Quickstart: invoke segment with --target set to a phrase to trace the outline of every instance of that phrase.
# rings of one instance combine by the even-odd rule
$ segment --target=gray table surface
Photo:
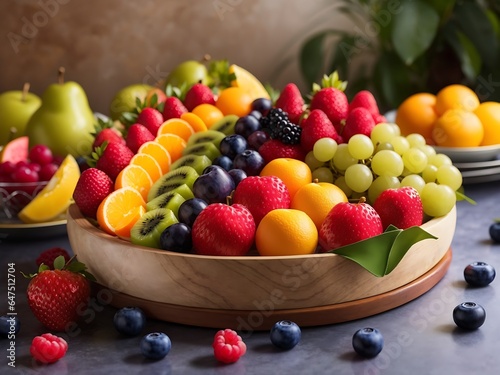
[[[498,278],[485,288],[468,288],[463,277],[463,268],[473,261],[485,261],[500,269],[500,246],[490,242],[488,230],[493,218],[500,217],[500,181],[466,186],[466,193],[478,203],[474,205],[461,201],[457,203],[458,213],[456,232],[452,243],[453,259],[447,274],[435,287],[417,299],[390,311],[355,321],[327,326],[302,328],[302,341],[291,351],[277,351],[270,342],[268,332],[255,332],[244,337],[248,349],[246,355],[233,365],[221,365],[214,360],[211,343],[216,330],[186,326],[159,321],[148,321],[145,332],[163,331],[172,339],[172,349],[166,358],[156,362],[143,359],[138,346],[141,337],[123,338],[113,328],[112,319],[116,309],[110,306],[95,306],[95,316],[90,316],[80,325],[81,331],[72,337],[62,334],[69,342],[69,350],[64,358],[52,365],[39,365],[29,355],[29,348],[32,338],[47,331],[32,315],[27,305],[25,292],[28,281],[22,278],[18,272],[33,270],[35,257],[44,249],[57,245],[71,250],[66,235],[40,241],[0,242],[0,314],[7,313],[7,275],[8,263],[16,263],[16,308],[22,327],[15,340],[15,369],[8,366],[9,339],[0,339],[0,374],[121,374],[331,374],[473,374],[500,374],[500,291]],[[351,343],[353,333],[358,329],[367,326],[378,328],[385,336],[384,350],[374,359],[362,359],[354,353]],[[464,332],[453,324],[452,313],[454,306],[465,301],[473,301],[485,307],[487,315],[484,325],[476,331]]]

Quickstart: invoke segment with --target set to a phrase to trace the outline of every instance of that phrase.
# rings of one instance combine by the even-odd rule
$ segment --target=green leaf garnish
[[[426,239],[436,239],[436,237],[417,226],[411,227],[404,230],[399,229],[393,226],[389,226],[384,233],[377,236],[329,251],[329,252],[340,255],[357,263],[375,276],[380,277],[387,275],[394,270],[399,263],[410,248],[416,243]]]

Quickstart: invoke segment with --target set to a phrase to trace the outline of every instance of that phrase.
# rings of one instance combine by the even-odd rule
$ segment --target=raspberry
[[[283,142],[283,143],[292,145],[300,143],[300,140],[302,128],[299,126],[292,123],[289,119],[286,113],[280,108],[275,108],[270,110],[267,116],[263,117],[260,121],[263,129],[269,132],[271,139],[277,139]]]
[[[53,363],[57,361],[65,355],[68,348],[67,342],[62,338],[54,335],[50,333],[45,333],[40,336],[36,336],[33,340],[30,348],[30,352],[33,357],[40,362],[45,363]]]
[[[230,329],[224,329],[226,330],[221,330],[216,333],[213,343],[214,355],[217,360],[224,363],[233,363],[239,360],[246,352],[246,345],[243,341],[241,337],[234,331]]]
[[[69,261],[70,257],[68,253],[65,249],[58,247],[54,247],[46,250],[41,253],[36,260],[36,263],[38,267],[43,263],[43,264],[47,265],[50,269],[54,269],[54,268],[53,264],[55,259],[59,256],[64,256],[65,262],[65,263]]]

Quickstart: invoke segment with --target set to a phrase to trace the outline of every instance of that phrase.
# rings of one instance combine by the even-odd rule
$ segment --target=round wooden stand
[[[413,281],[396,289],[378,295],[351,301],[330,305],[306,308],[288,309],[273,309],[272,303],[264,303],[259,310],[234,310],[199,308],[157,302],[135,297],[108,289],[98,285],[98,288],[103,288],[111,292],[111,305],[119,308],[127,306],[136,306],[142,308],[149,317],[169,322],[195,326],[221,329],[228,328],[247,332],[251,331],[268,330],[279,320],[291,320],[303,327],[325,325],[344,322],[363,318],[393,309],[417,298],[431,289],[444,277],[450,265],[452,257],[451,247],[439,262],[430,270]]]

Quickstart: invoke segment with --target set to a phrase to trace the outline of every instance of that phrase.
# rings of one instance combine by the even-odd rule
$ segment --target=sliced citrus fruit
[[[173,118],[166,121],[160,126],[158,130],[157,135],[164,134],[175,134],[181,137],[187,142],[191,135],[195,133],[194,129],[191,126],[188,122],[182,119],[177,118]]]
[[[28,156],[29,146],[29,140],[28,136],[21,136],[10,141],[2,148],[0,145],[0,162],[4,162],[9,161],[13,163],[17,163],[18,161],[22,161],[27,160]]]
[[[262,83],[251,73],[245,69],[237,65],[233,64],[229,68],[229,73],[235,75],[235,79],[231,83],[232,86],[239,87],[243,88],[254,99],[261,98],[265,98],[270,99],[269,94]]]
[[[171,161],[172,163],[182,156],[182,152],[186,147],[186,141],[178,135],[172,134],[161,134],[154,139],[165,148],[169,153],[171,157]]]
[[[142,167],[138,165],[130,164],[119,173],[115,181],[115,189],[119,189],[123,187],[131,187],[139,191],[142,196],[144,200],[147,200],[147,196],[150,189],[153,184],[153,181],[147,171]]]
[[[150,155],[157,161],[160,166],[162,170],[162,174],[166,174],[170,169],[171,157],[168,151],[160,144],[156,141],[149,141],[142,144],[138,150],[137,154],[146,154]]]
[[[221,110],[214,105],[207,103],[203,103],[193,108],[192,113],[200,117],[203,121],[207,128],[211,128],[215,123],[224,117],[224,115]]]
[[[47,222],[55,219],[65,212],[72,202],[72,196],[80,175],[80,169],[78,164],[73,156],[67,155],[63,160],[60,166],[48,183],[33,200],[20,211],[18,215],[19,219],[26,223],[36,223]]]
[[[146,212],[146,208],[142,206],[138,206],[131,209],[127,214],[123,216],[123,220],[119,221],[116,225],[115,230],[115,234],[119,237],[126,240],[130,240],[130,231],[133,226],[142,216]]]
[[[163,173],[160,165],[151,155],[143,153],[136,153],[132,158],[129,164],[139,165],[145,169],[150,176],[153,183],[164,174]]]
[[[196,132],[204,131],[208,129],[207,125],[204,122],[199,116],[191,112],[187,112],[182,114],[180,118],[188,122],[194,130]]]
[[[97,214],[97,221],[102,230],[110,234],[116,234],[116,228],[120,228],[123,229],[126,218],[130,215],[134,216],[137,212],[137,208],[142,206],[144,209],[146,205],[143,197],[139,191],[132,187],[123,187],[114,191],[105,198],[98,207]]]

